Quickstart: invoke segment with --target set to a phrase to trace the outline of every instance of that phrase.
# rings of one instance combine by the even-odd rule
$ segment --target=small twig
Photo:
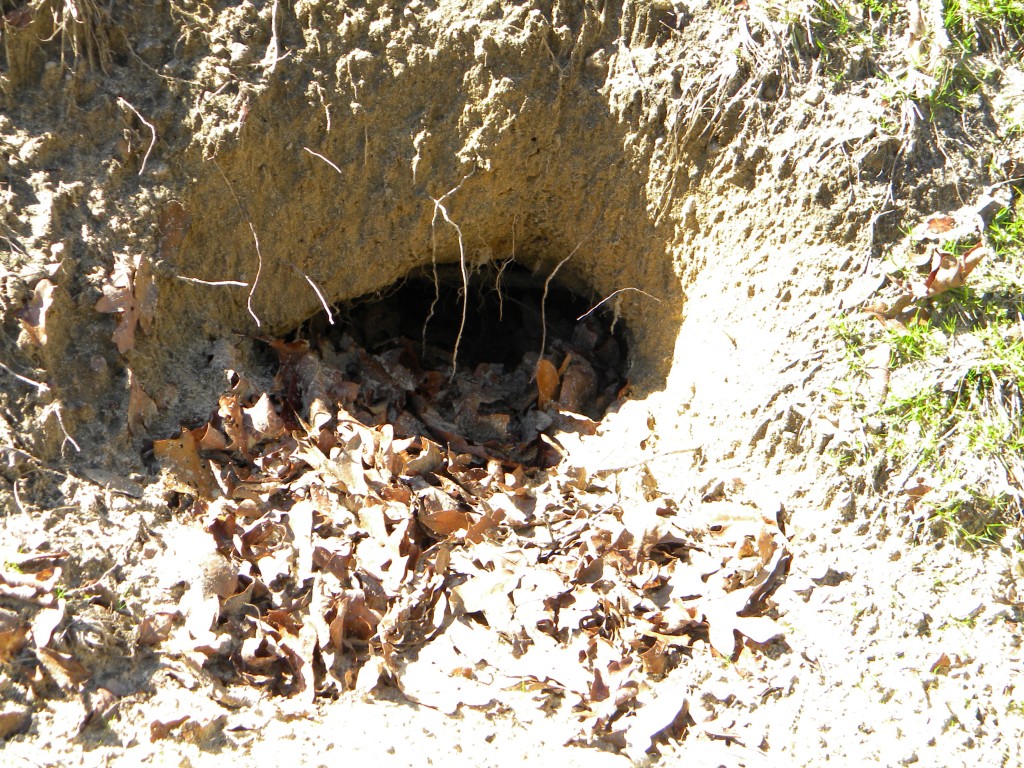
[[[333,162],[323,155],[312,150],[307,147],[303,146],[303,150],[312,155],[320,159],[326,163],[340,175],[344,175],[341,169]]]
[[[228,178],[218,162],[214,159],[213,161],[229,190],[239,211],[242,215],[249,227],[254,241],[256,253],[258,259],[257,272],[255,278],[251,284],[247,300],[247,308],[257,325],[257,327],[261,327],[261,321],[252,308],[252,300],[262,272],[263,261],[258,238],[255,228]]]
[[[0,363],[0,369],[2,369],[15,378],[24,383],[32,386],[43,392],[49,391],[49,387],[47,384],[30,379],[17,373],[3,363]]]
[[[145,167],[151,152],[155,144],[157,138],[157,134],[154,126],[144,118],[134,106],[122,97],[118,97],[117,101],[120,106],[129,108],[136,116],[151,132],[151,141],[143,159],[138,175],[141,176],[144,172]]]
[[[209,281],[187,276],[178,275],[176,279],[191,283],[215,287],[228,286],[243,287],[248,288],[250,284],[246,282],[229,280],[217,281]]]
[[[327,315],[330,324],[334,325],[335,321],[334,320],[333,314],[321,290],[315,282],[307,275],[303,273],[303,276],[308,283],[313,289],[321,303]]]
[[[625,288],[619,289],[610,294],[599,302],[586,312],[577,318],[577,322],[580,321],[591,314],[601,306],[610,300],[618,294],[627,291],[634,291],[639,293],[660,303],[661,303],[661,300],[654,296],[640,289],[633,287],[627,287]]]

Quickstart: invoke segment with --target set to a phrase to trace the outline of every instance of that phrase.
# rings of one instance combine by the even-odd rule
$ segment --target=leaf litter
[[[680,736],[695,722],[689,711],[693,659],[700,655],[735,659],[746,649],[761,651],[783,632],[770,617],[771,595],[785,578],[790,560],[781,519],[751,506],[721,499],[694,502],[652,493],[639,503],[621,494],[614,476],[568,470],[564,447],[599,433],[599,417],[624,399],[623,353],[596,315],[577,322],[571,334],[553,337],[544,357],[527,351],[517,363],[485,361],[450,372],[449,352],[401,335],[372,350],[346,332],[331,342],[265,339],[280,365],[269,392],[234,371],[210,421],[152,444],[168,487],[186,498],[187,517],[207,531],[219,562],[206,558],[204,568],[215,574],[192,584],[176,611],[149,616],[138,629],[137,643],[182,652],[228,685],[251,685],[291,699],[301,713],[318,698],[393,686],[412,701],[454,714],[461,706],[498,707],[524,720],[561,710],[576,723],[566,742],[611,745],[638,760],[661,739]]]

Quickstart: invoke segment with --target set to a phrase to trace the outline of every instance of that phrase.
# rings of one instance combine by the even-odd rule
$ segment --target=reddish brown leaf
[[[931,234],[940,234],[948,232],[954,229],[956,225],[955,219],[949,215],[941,214],[934,214],[925,219],[925,231]]]
[[[126,265],[121,264],[112,274],[108,283],[103,286],[103,296],[95,306],[96,311],[103,313],[114,313],[120,315],[112,338],[121,354],[125,353],[134,347],[135,340],[134,336],[136,327],[139,321],[139,308],[134,295],[131,271]]]
[[[155,720],[150,723],[150,735],[151,741],[157,741],[168,737],[174,730],[188,721],[189,717],[187,715],[167,720]]]
[[[149,425],[155,421],[157,416],[157,407],[155,402],[143,389],[134,373],[129,369],[128,373],[129,379],[128,428],[130,433],[134,436],[142,436],[147,434]]]
[[[364,642],[370,639],[376,632],[380,619],[366,604],[366,596],[362,590],[355,589],[343,591],[336,604],[336,615],[330,626],[330,630],[332,646],[338,650],[344,648],[343,644],[346,638],[352,638]]]

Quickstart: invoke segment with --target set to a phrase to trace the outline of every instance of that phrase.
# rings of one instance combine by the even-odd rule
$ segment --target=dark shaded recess
[[[408,405],[421,418],[425,401],[471,441],[493,446],[529,443],[553,421],[545,415],[529,416],[539,407],[535,373],[542,344],[547,358],[560,373],[549,415],[564,410],[598,420],[619,397],[626,382],[627,330],[604,306],[594,309],[598,297],[583,297],[552,281],[545,296],[544,279],[511,262],[475,268],[467,277],[468,294],[458,264],[417,271],[387,291],[334,306],[334,324],[321,312],[297,330],[294,337],[306,339],[349,380],[360,384],[364,408],[395,424],[397,432],[406,432],[411,425],[400,413]],[[399,393],[390,379],[381,387],[382,369],[407,371]],[[453,376],[452,361],[461,325],[462,331]],[[389,392],[389,406],[380,406],[380,393]],[[508,422],[487,417],[499,413],[509,414]]]
[[[603,306],[581,319],[600,299],[581,296],[552,280],[544,298],[544,279],[511,262],[505,266],[491,264],[468,273],[468,301],[465,306],[466,317],[456,361],[460,371],[474,371],[479,365],[501,366],[509,372],[525,361],[535,365],[542,345],[542,317],[547,326],[544,356],[560,367],[567,353],[588,359],[598,376],[598,390],[625,383],[627,353],[625,328]],[[372,354],[413,340],[424,368],[450,371],[463,311],[463,279],[458,265],[439,265],[436,281],[430,268],[419,271],[380,296],[365,297],[337,306],[334,327],[327,325],[325,316],[313,322],[327,339],[346,333]]]

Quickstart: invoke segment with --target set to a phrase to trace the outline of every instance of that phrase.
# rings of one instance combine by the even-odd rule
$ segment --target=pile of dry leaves
[[[413,341],[371,355],[350,337],[315,351],[306,341],[270,341],[281,362],[273,393],[260,392],[235,374],[211,422],[153,446],[168,471],[167,479],[192,500],[189,513],[208,531],[233,567],[211,580],[187,611],[150,617],[139,635],[150,645],[182,637],[228,682],[244,681],[300,700],[392,683],[413,700],[450,711],[462,705],[509,704],[512,690],[536,708],[569,707],[577,716],[581,741],[601,739],[642,755],[657,733],[677,731],[688,724],[685,685],[649,687],[646,680],[681,679],[695,646],[728,657],[779,636],[778,626],[761,614],[790,564],[779,521],[764,519],[756,509],[724,501],[700,504],[701,515],[682,515],[675,501],[657,496],[640,505],[620,506],[614,479],[559,472],[560,434],[593,434],[599,425],[578,412],[609,396],[595,353],[606,340],[597,332],[578,334],[589,346],[561,342],[561,361],[527,357],[514,369],[487,363],[453,375],[423,366]]]
[[[624,354],[613,334],[592,315],[547,338],[548,357],[524,351],[518,361],[500,355],[451,371],[451,353],[399,334],[370,349],[355,330],[309,341],[267,340],[280,364],[272,387],[265,392],[234,371],[210,422],[152,444],[166,487],[210,551],[177,604],[143,617],[134,634],[136,647],[192,659],[225,685],[254,685],[306,709],[317,698],[393,685],[413,700],[451,713],[461,706],[510,706],[523,718],[559,709],[577,724],[567,740],[614,745],[639,758],[660,738],[700,724],[688,669],[695,654],[731,657],[774,640],[781,632],[764,614],[790,563],[778,516],[717,496],[700,501],[664,498],[655,489],[626,501],[615,471],[589,474],[565,460],[567,446],[600,439],[598,418],[623,395]],[[0,614],[0,661],[35,656],[34,673],[80,687],[90,674],[59,632],[63,602],[52,599],[54,554],[39,563],[21,562],[22,574],[0,573],[0,591],[46,593],[48,604],[33,620]],[[126,307],[146,304],[125,288]],[[155,723],[153,739],[175,724]],[[128,343],[135,320],[121,322]]]

